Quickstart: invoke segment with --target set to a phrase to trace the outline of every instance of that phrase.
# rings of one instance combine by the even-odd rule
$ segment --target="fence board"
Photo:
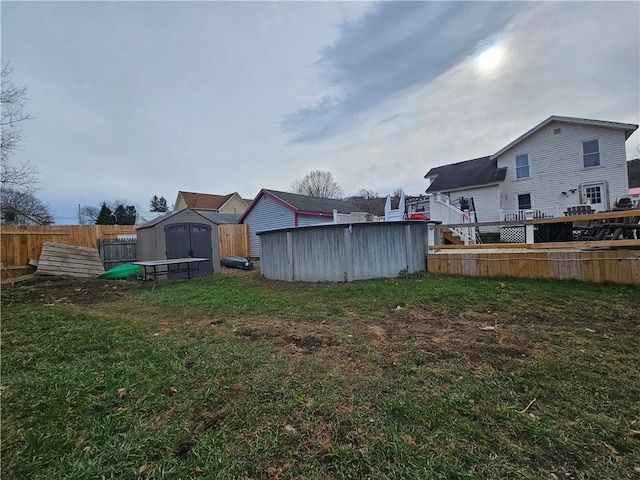
[[[99,257],[98,249],[92,248],[45,242],[43,246],[37,270],[38,274],[61,275],[68,275],[80,277],[93,277],[105,271]]]
[[[35,269],[28,265],[30,259],[39,260],[44,242],[49,242],[93,248],[97,248],[99,238],[115,238],[122,234],[135,234],[135,226],[127,225],[69,225],[29,226],[2,225],[0,229],[0,262],[2,266],[2,281],[29,273],[33,273]]]
[[[220,257],[227,255],[231,255],[243,257],[250,257],[248,224],[226,224],[218,226]]]
[[[99,247],[101,262],[102,260],[105,270],[107,270],[125,263],[133,262],[138,260],[137,255],[137,240],[133,238],[126,239],[99,239],[100,249]]]
[[[459,249],[450,248],[437,251],[429,251],[427,265],[429,272],[441,274],[464,274],[473,276],[535,278],[576,279],[584,281],[640,284],[640,251],[631,249],[616,249],[612,250],[600,249],[587,250],[564,248],[566,249],[547,249],[513,248],[503,249],[493,248]]]

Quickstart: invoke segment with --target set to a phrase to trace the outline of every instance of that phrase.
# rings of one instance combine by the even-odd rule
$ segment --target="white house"
[[[562,216],[568,207],[587,204],[596,211],[604,211],[613,207],[617,199],[628,195],[629,189],[625,143],[639,125],[569,117],[551,116],[492,155],[431,169],[424,177],[430,181],[427,193],[445,197],[452,203],[475,211],[477,222],[523,219],[525,210],[534,210],[537,216]]]

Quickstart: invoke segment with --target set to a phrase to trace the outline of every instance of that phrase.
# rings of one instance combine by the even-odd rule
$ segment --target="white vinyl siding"
[[[500,221],[500,214],[499,210],[500,202],[500,192],[498,184],[487,186],[454,191],[450,191],[450,197],[455,198],[462,195],[466,198],[472,197],[475,207],[475,214],[478,222],[489,222]],[[498,231],[497,227],[483,227],[481,232],[491,232]]]
[[[506,210],[518,210],[518,194],[530,192],[535,193],[535,209],[552,209],[558,201],[560,210],[564,211],[566,207],[584,203],[581,192],[582,186],[587,184],[604,183],[608,186],[604,194],[608,204],[605,209],[610,207],[612,201],[628,193],[628,181],[626,164],[625,133],[621,130],[603,127],[554,122],[527,138],[510,150],[505,151],[497,159],[498,168],[507,167],[506,179],[501,186],[501,207]],[[584,168],[583,142],[598,140],[599,168]],[[535,158],[535,162],[529,162],[530,177],[525,179],[517,179],[513,156],[527,151],[530,159]],[[562,131],[555,135],[554,131],[560,127]]]

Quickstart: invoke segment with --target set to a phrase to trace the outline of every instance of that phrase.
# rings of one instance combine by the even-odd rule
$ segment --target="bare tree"
[[[92,206],[82,206],[80,209],[80,224],[95,224],[100,213],[100,208]]]
[[[378,198],[379,196],[378,192],[363,188],[362,188],[356,193],[355,197],[365,199]]]
[[[332,173],[325,171],[316,170],[310,172],[301,179],[294,180],[290,185],[290,192],[306,195],[314,197],[338,199],[342,197],[342,190],[334,180]]]
[[[13,163],[12,158],[15,151],[20,148],[24,140],[22,125],[24,121],[34,118],[25,112],[24,108],[27,102],[25,86],[17,87],[10,76],[13,70],[9,62],[2,62],[1,69],[1,80],[0,107],[1,113],[0,124],[1,132],[0,155],[1,164],[0,175],[0,180],[3,187],[8,187],[31,193],[35,192],[37,181],[36,176],[38,172],[29,162]]]
[[[15,215],[23,214],[36,220],[43,225],[48,225],[54,222],[54,217],[50,211],[49,207],[31,193],[15,189],[4,185],[0,194],[0,201],[4,210],[7,211],[9,206]]]

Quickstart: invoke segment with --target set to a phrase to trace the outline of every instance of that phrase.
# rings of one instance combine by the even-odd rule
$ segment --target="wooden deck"
[[[429,247],[427,259],[427,268],[430,273],[476,276],[500,277],[571,279],[594,282],[608,282],[634,284],[640,284],[640,239],[594,242],[576,242],[533,244],[502,244],[461,246],[441,245]]]

